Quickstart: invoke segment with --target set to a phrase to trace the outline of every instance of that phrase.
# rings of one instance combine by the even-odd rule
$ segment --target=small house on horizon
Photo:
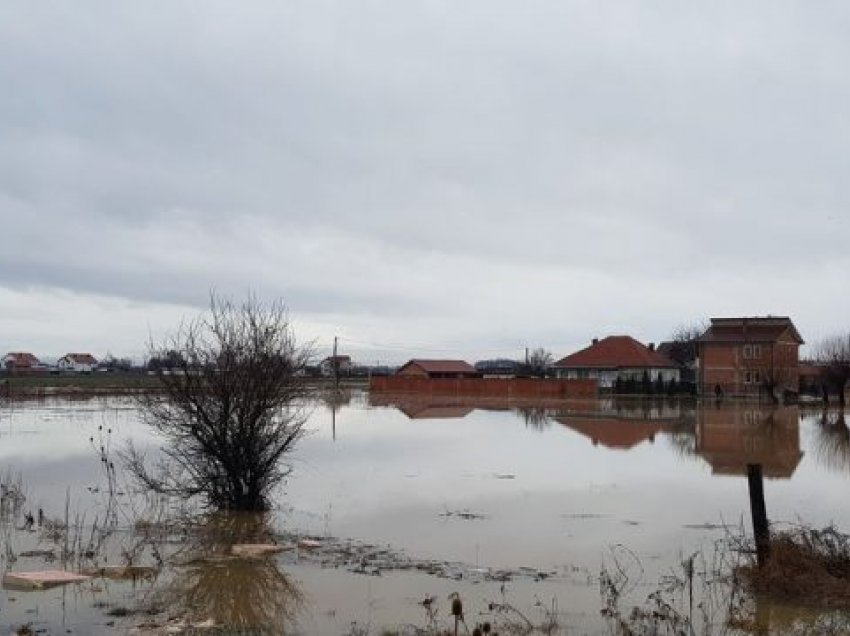
[[[674,381],[678,383],[680,379],[680,369],[676,363],[654,350],[654,345],[646,346],[628,335],[617,335],[599,339],[594,338],[590,346],[567,356],[556,362],[553,366],[558,378],[575,379],[596,379],[601,390],[612,390],[618,381],[634,381],[639,382],[645,380],[656,382],[660,379],[665,386]]]
[[[2,368],[11,372],[21,371],[25,372],[34,370],[43,367],[37,357],[31,353],[27,352],[8,352],[2,359]]]
[[[396,371],[397,376],[433,378],[478,378],[483,375],[467,362],[460,360],[426,359],[411,359]]]
[[[69,371],[81,373],[91,373],[96,367],[98,363],[97,359],[89,353],[68,353],[57,361],[57,368],[61,371]]]
[[[342,376],[346,376],[350,374],[352,366],[352,361],[350,355],[332,355],[321,361],[319,365],[319,370],[322,376],[328,377],[333,376],[337,373]]]

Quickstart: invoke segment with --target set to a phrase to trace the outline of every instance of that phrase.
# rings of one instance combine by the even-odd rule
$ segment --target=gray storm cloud
[[[98,349],[103,333],[125,333],[111,345],[131,347],[149,332],[152,315],[165,326],[174,315],[203,306],[209,289],[283,297],[311,336],[326,342],[339,332],[361,342],[430,343],[462,352],[513,351],[529,343],[567,349],[604,332],[628,332],[646,340],[661,338],[680,322],[722,313],[788,313],[806,335],[821,335],[840,325],[849,303],[841,292],[847,270],[849,83],[843,64],[850,54],[846,33],[850,10],[841,3],[764,3],[718,6],[549,2],[490,2],[249,3],[3,3],[0,18],[0,218],[3,240],[0,255],[0,345],[57,348],[78,332],[81,346]],[[53,302],[73,307],[75,298],[101,308],[74,330],[74,311],[64,315],[62,331],[37,312],[21,329],[20,311]],[[116,323],[114,303],[133,310]]]

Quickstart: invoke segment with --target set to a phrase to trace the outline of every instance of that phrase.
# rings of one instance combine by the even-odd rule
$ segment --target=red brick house
[[[786,392],[798,393],[799,387],[799,346],[805,343],[789,317],[761,317],[712,318],[710,326],[699,340],[699,363],[698,384],[702,393],[708,395],[762,396],[766,394],[779,397]]]
[[[442,360],[412,359],[397,370],[396,376],[432,378],[477,378],[483,375],[472,366],[466,362],[461,360]]]
[[[654,350],[653,346],[646,346],[629,336],[621,336],[610,336],[601,340],[594,339],[591,345],[556,362],[553,366],[559,378],[576,379],[596,379],[600,389],[612,389],[618,379],[640,381],[646,378],[654,383],[660,377],[665,386],[672,381],[680,382],[680,371],[676,363]]]
[[[25,372],[32,371],[41,366],[39,361],[33,354],[26,352],[9,352],[2,359],[2,367],[8,371],[12,372],[16,372],[20,371]]]

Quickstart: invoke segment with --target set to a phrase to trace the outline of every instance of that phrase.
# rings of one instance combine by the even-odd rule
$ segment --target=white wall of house
[[[596,379],[599,388],[612,388],[618,376],[618,371],[614,369],[582,368],[570,368],[568,369],[557,369],[557,377],[568,379]]]
[[[634,380],[639,381],[643,379],[644,372],[648,373],[651,381],[655,382],[660,373],[663,382],[667,385],[671,380],[680,381],[680,371],[676,368],[634,368],[612,369],[584,368],[557,369],[557,377],[569,379],[596,379],[598,384],[599,388],[613,388],[618,377],[625,380],[630,378]]]
[[[619,373],[621,378],[625,379],[630,378],[638,381],[643,379],[644,371],[648,374],[651,381],[655,382],[660,374],[664,383],[669,383],[671,380],[680,381],[680,370],[677,368],[628,368],[626,369],[620,369]]]
[[[325,359],[319,364],[319,368],[322,375],[328,377],[334,375],[334,367],[332,359]],[[340,360],[338,364],[339,372],[341,374],[346,374],[350,372],[351,366],[351,362],[348,360]]]
[[[79,363],[72,359],[65,357],[58,359],[57,366],[60,370],[88,373],[93,372],[94,365],[91,364]]]

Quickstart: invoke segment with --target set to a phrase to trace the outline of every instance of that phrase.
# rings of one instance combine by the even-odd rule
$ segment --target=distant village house
[[[336,356],[330,356],[326,358],[319,364],[319,369],[322,376],[331,377],[337,373],[342,376],[346,376],[350,374],[352,366],[351,356],[345,355],[338,355]]]
[[[81,373],[91,373],[96,367],[98,362],[90,353],[69,353],[57,360],[57,368],[61,371],[69,371]]]
[[[461,360],[442,360],[412,359],[397,370],[396,375],[399,376],[431,378],[477,378],[483,375],[472,366],[466,362]]]
[[[38,359],[33,354],[26,352],[9,352],[2,359],[2,368],[10,372],[26,372],[38,369],[43,366]]]

